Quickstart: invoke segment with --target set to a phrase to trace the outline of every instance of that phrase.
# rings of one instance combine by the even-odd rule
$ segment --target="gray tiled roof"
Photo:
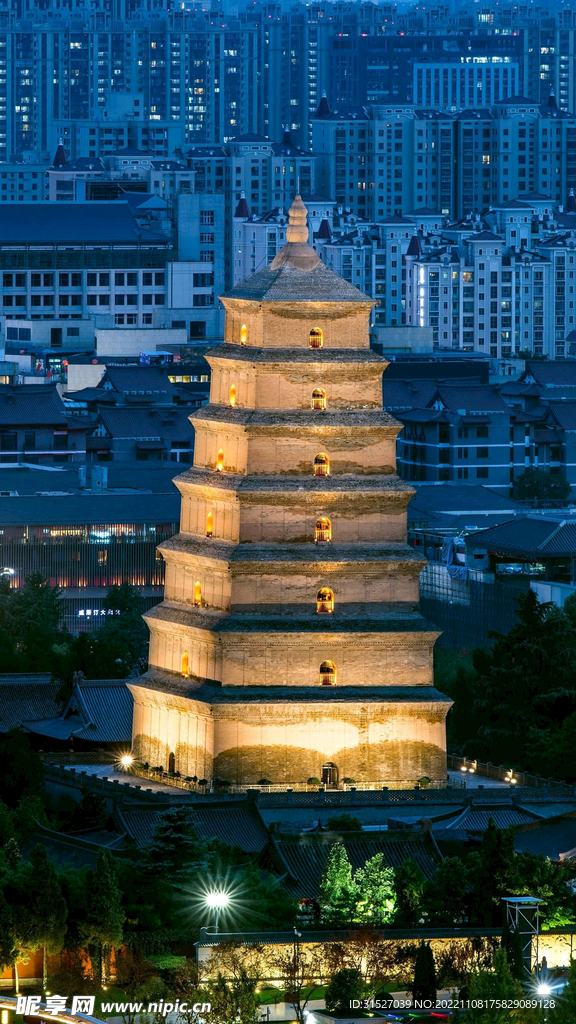
[[[246,853],[260,853],[268,843],[268,831],[255,804],[244,800],[217,805],[203,802],[188,807],[191,819],[199,835],[206,840],[215,839],[231,847],[239,847]],[[125,829],[140,848],[153,842],[156,831],[161,822],[164,811],[144,809],[118,809],[118,825]]]
[[[310,270],[300,269],[288,263],[276,269],[269,266],[246,279],[227,293],[225,297],[268,302],[311,301],[353,302],[373,304],[373,300],[325,265],[319,260]]]
[[[137,408],[133,406],[122,406],[111,408],[101,408],[98,417],[112,438],[142,440],[156,439],[184,441],[193,439],[193,428],[189,420],[190,409],[169,407],[155,408]]]
[[[520,827],[516,832],[514,844],[517,852],[527,851],[555,860],[559,860],[561,854],[565,854],[576,848],[576,817],[566,815],[531,826]]]
[[[567,385],[576,386],[576,360],[563,360],[561,361],[528,361],[524,372],[520,378],[520,382],[526,377],[533,377],[538,385],[545,387],[553,387],[557,386],[566,387]]]
[[[132,735],[132,719],[133,697],[124,680],[84,680],[75,685],[73,694],[68,703],[59,715],[38,721],[24,721],[24,727],[33,733],[59,740],[69,740],[72,736],[93,743],[130,743]]]
[[[23,721],[31,719],[41,719],[57,715],[59,710],[56,700],[58,685],[53,682],[49,674],[28,675],[15,674],[11,675],[0,675],[0,732],[6,732],[13,728],[19,728]]]
[[[466,546],[472,548],[486,548],[523,555],[536,554],[540,557],[570,555],[576,550],[576,522],[565,521],[537,516],[520,517],[495,527],[470,536],[465,539]]]
[[[53,426],[60,428],[67,428],[69,421],[65,407],[55,386],[45,385],[34,385],[22,386],[0,385],[0,425],[18,426],[16,425]]]
[[[441,859],[439,852],[430,833],[380,832],[369,835],[362,833],[346,833],[341,837],[353,869],[358,869],[377,853],[383,853],[386,865],[397,868],[409,858],[413,858],[427,879],[432,878]],[[331,849],[337,838],[332,834],[326,834],[303,837],[276,839],[275,846],[290,875],[292,889],[299,897],[316,898],[319,894],[319,882]]]

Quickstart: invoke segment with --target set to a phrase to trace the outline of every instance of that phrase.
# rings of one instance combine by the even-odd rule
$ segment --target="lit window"
[[[330,588],[324,587],[319,590],[317,596],[317,613],[333,613],[334,609],[334,596],[333,592]]]
[[[210,511],[207,515],[206,530],[206,537],[212,537],[213,533],[213,513]]]
[[[320,665],[319,674],[319,683],[323,686],[331,686],[335,685],[336,679],[336,667],[334,663],[330,661],[325,661]]]
[[[246,324],[242,324],[240,331],[240,345],[246,345],[247,341],[247,328]]]
[[[317,411],[321,411],[326,409],[326,392],[320,388],[315,388],[312,393],[312,409]]]
[[[234,407],[236,403],[236,386],[232,385],[230,388],[229,399],[229,403],[231,407]]]
[[[184,678],[189,678],[189,656],[187,652],[184,652],[182,656],[181,663],[181,673]]]
[[[201,585],[200,581],[196,581],[194,587],[194,606],[201,606]]]
[[[330,475],[330,464],[328,455],[324,453],[319,453],[314,460],[314,473],[315,477],[325,477]]]
[[[329,518],[325,517],[321,517],[317,519],[315,526],[315,542],[327,542],[331,540],[331,523]]]
[[[309,347],[312,348],[319,349],[323,347],[323,331],[318,328],[313,328],[309,334]]]
[[[217,455],[216,468],[217,472],[222,472],[224,467],[224,453],[223,449],[219,449]]]

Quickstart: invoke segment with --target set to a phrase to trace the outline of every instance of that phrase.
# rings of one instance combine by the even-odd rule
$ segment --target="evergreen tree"
[[[325,1004],[327,1010],[340,1014],[354,1015],[352,1005],[355,1000],[362,1000],[366,994],[366,984],[361,972],[355,968],[343,968],[335,973],[330,980],[325,992]]]
[[[38,844],[32,851],[30,858],[31,869],[30,905],[34,920],[36,933],[36,943],[43,948],[43,989],[47,987],[47,957],[61,952],[66,934],[67,907],[55,869],[48,857],[45,847]]]
[[[520,982],[525,981],[527,972],[523,957],[522,940],[519,931],[515,928],[511,929],[506,920],[503,930],[501,944],[502,948],[506,954],[507,962],[512,976]]]
[[[323,920],[327,923],[334,925],[343,925],[348,924],[352,921],[357,900],[357,888],[352,876],[352,870],[345,847],[342,842],[332,844],[319,884],[322,913]]]
[[[180,881],[189,874],[192,866],[202,860],[206,850],[206,844],[200,838],[193,823],[191,810],[183,805],[169,809],[162,815],[154,836],[154,840],[148,851],[151,864],[167,878],[174,882]]]
[[[540,1017],[539,1010],[523,1009],[519,1011],[513,1007],[499,1006],[499,1002],[524,1000],[526,996],[521,985],[511,974],[504,950],[500,949],[495,951],[492,970],[478,970],[472,974],[467,993],[467,1000],[472,1005],[467,1009],[454,1011],[453,1024],[508,1024],[521,1020],[522,1024],[538,1024]],[[563,1018],[562,1024],[566,1024]]]
[[[139,591],[127,582],[110,588],[103,602],[103,608],[110,613],[105,618],[101,627],[94,635],[91,641],[91,647],[87,657],[85,649],[82,650],[83,669],[88,678],[123,678],[143,672],[147,665],[148,631],[143,619],[143,601]]]
[[[412,858],[407,858],[396,871],[394,885],[396,896],[396,904],[395,923],[400,926],[410,926],[419,924],[422,918],[424,890],[426,881],[422,872],[416,863]]]
[[[426,919],[433,925],[445,925],[452,927],[462,924],[466,918],[469,886],[467,871],[463,861],[458,857],[448,857],[440,862],[432,881],[426,883],[424,894],[424,905]]]
[[[576,1024],[576,959],[571,959],[568,975],[567,984],[561,992],[555,992],[552,998],[555,1004],[553,1008],[547,1009],[545,1013],[545,1019],[552,1024]]]
[[[27,735],[16,729],[12,729],[0,738],[0,762],[2,769],[0,776],[0,798],[11,808],[15,808],[23,797],[36,796],[41,792],[43,781],[43,765],[38,753],[33,749]]]
[[[382,853],[378,853],[366,862],[363,868],[357,870],[354,877],[354,881],[357,891],[357,900],[355,918],[358,922],[373,924],[377,926],[382,925],[390,921],[394,915],[396,898],[394,883],[394,872],[392,868],[387,866]]]
[[[119,884],[115,865],[109,851],[103,848],[99,853],[95,872],[91,872],[89,879],[87,916],[84,928],[85,938],[91,942],[97,942],[100,950],[102,983],[106,982],[107,966],[111,948],[121,945],[125,916],[122,906],[122,895]]]
[[[0,889],[0,971],[13,966],[16,958],[16,942],[13,927],[12,913],[10,907],[5,898],[4,894]]]
[[[479,853],[471,855],[467,860],[471,892],[471,899],[473,920],[486,925],[497,926],[502,923],[502,898],[514,891],[515,871],[514,832],[513,827],[502,831],[496,828],[494,821],[490,818],[483,836]]]
[[[412,989],[413,997],[415,1004],[428,1002],[434,1004],[436,1000],[436,975],[434,957],[429,943],[422,941],[419,946],[416,957],[414,969],[414,979]]]

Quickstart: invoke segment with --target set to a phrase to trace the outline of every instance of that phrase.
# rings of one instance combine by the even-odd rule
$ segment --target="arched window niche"
[[[219,449],[217,454],[216,465],[216,472],[222,472],[224,468],[224,449]]]
[[[236,400],[237,392],[236,385],[231,385],[229,393],[229,403],[230,407],[234,407],[236,404]]]
[[[335,664],[331,661],[326,660],[320,665],[319,672],[319,684],[322,686],[331,686],[335,685],[337,672]]]
[[[320,388],[315,388],[312,393],[312,409],[315,411],[324,411],[327,405],[326,398],[326,393],[324,389]]]
[[[206,520],[206,537],[213,537],[213,512],[208,512]]]
[[[319,349],[323,348],[324,344],[323,332],[322,329],[315,327],[310,330],[309,335],[309,347],[313,349]]]
[[[325,453],[319,453],[314,460],[314,477],[326,477],[330,475],[330,463],[329,456]]]
[[[331,542],[331,522],[329,518],[322,516],[317,519],[315,525],[315,543]]]
[[[181,659],[181,674],[183,678],[189,678],[189,657],[188,652],[183,652]]]
[[[193,597],[194,605],[197,606],[201,606],[202,599],[201,596],[201,585],[200,581],[196,581],[194,585]]]
[[[240,330],[240,345],[247,345],[247,325],[242,323]]]
[[[322,614],[331,614],[334,610],[334,593],[329,587],[322,587],[317,594],[317,613]]]

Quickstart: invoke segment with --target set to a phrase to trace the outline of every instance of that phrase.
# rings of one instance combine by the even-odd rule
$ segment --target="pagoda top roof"
[[[373,304],[373,300],[325,265],[312,247],[308,243],[307,210],[300,196],[296,196],[289,212],[289,225],[287,229],[287,241],[269,266],[246,279],[226,294],[225,298],[241,299],[262,302],[349,302]]]

